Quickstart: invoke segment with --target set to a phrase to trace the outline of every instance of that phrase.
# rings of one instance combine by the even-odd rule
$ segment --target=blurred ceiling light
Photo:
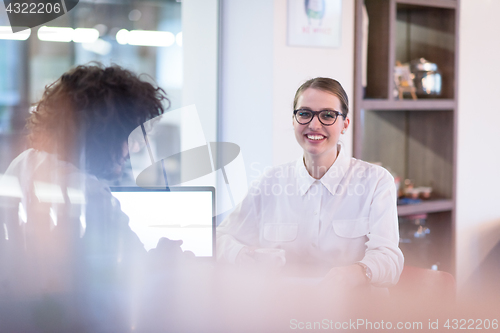
[[[74,30],[73,38],[72,41],[79,43],[93,43],[98,40],[99,36],[99,32],[97,29],[89,28],[78,28]]]
[[[116,39],[118,43],[123,45],[128,44],[129,35],[129,31],[125,29],[120,29],[116,34]]]
[[[128,16],[128,17],[130,21],[137,21],[141,18],[142,14],[139,10],[135,9],[131,11],[130,12]]]
[[[30,37],[31,31],[31,29],[24,30],[16,33],[13,33],[11,27],[9,26],[0,26],[0,39],[9,40],[26,40]]]
[[[175,44],[176,38],[173,33],[165,31],[157,31],[135,30],[129,31],[125,29],[121,29],[116,35],[116,39],[118,43],[123,45],[126,44],[140,46],[148,46],[167,47]]]
[[[133,45],[167,47],[173,45],[175,42],[175,37],[172,32],[156,31],[152,31],[134,30],[130,32],[129,37],[128,44]]]
[[[82,46],[85,50],[90,51],[103,56],[109,54],[111,51],[112,47],[111,43],[99,38],[93,43],[83,43]]]
[[[176,43],[180,46],[182,47],[182,32],[179,32],[176,36]]]
[[[71,41],[79,43],[92,43],[96,41],[99,37],[99,30],[92,28],[80,28],[74,29],[67,27],[52,27],[42,26],[38,31],[38,38],[43,41],[62,42],[71,42]]]
[[[74,30],[72,28],[62,27],[52,27],[42,26],[38,31],[37,35],[39,39],[43,41],[64,42],[68,42],[72,41],[73,37]]]

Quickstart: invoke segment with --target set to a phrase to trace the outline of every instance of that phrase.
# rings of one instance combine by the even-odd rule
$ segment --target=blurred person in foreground
[[[1,181],[1,209],[0,272],[1,283],[0,288],[0,323],[4,318],[4,328],[25,331],[85,331],[90,328],[109,330],[131,327],[129,311],[149,257],[142,243],[129,226],[127,217],[103,180],[119,177],[128,154],[127,139],[132,130],[146,121],[164,113],[164,103],[169,101],[162,89],[142,80],[131,72],[116,65],[109,67],[97,64],[77,67],[64,74],[56,81],[48,86],[27,121],[30,148],[23,152],[11,163]],[[163,239],[153,253],[157,254],[161,247],[173,256],[181,254],[180,244]]]

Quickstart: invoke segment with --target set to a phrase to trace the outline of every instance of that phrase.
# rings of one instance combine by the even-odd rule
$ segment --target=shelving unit
[[[356,0],[355,47],[354,125],[354,156],[363,160],[380,163],[403,179],[409,178],[418,186],[430,186],[434,189],[431,198],[419,204],[398,206],[398,216],[403,217],[418,214],[427,214],[426,225],[431,231],[426,237],[412,239],[402,235],[404,241],[400,244],[406,259],[406,264],[430,268],[434,263],[442,270],[455,274],[455,208],[457,107],[458,53],[458,34],[459,0]],[[405,63],[422,57],[437,64],[442,77],[442,89],[440,97],[412,100],[409,95],[400,101],[395,93],[394,68],[396,61]],[[365,5],[368,16],[368,35],[364,36],[363,7]],[[409,230],[407,223],[400,219],[400,228],[403,234]],[[363,63],[363,40],[367,41],[366,64]],[[366,88],[362,84],[363,71],[366,71]]]
[[[453,200],[442,199],[440,200],[432,200],[426,201],[420,204],[408,205],[398,205],[398,216],[406,216],[419,214],[432,213],[439,212],[452,211],[454,203]]]

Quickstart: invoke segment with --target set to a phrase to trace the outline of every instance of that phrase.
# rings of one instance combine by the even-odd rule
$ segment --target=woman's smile
[[[327,138],[326,136],[320,133],[316,133],[312,132],[304,135],[308,141],[309,141],[314,144],[322,142],[326,140]]]
[[[326,163],[325,167],[329,167],[335,160],[337,153],[337,143],[343,129],[347,127],[349,120],[344,121],[340,115],[332,125],[324,125],[319,118],[319,114],[313,116],[309,123],[304,125],[299,123],[294,119],[294,127],[296,138],[298,142],[304,150],[304,157],[308,160],[314,159],[321,164]],[[317,89],[311,88],[307,88],[300,96],[297,101],[297,109],[309,111],[332,111],[334,112],[342,110],[342,106],[338,97],[331,93]]]

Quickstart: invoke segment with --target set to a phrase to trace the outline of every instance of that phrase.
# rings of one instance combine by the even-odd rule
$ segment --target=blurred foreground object
[[[413,266],[404,266],[404,268],[397,285],[390,289],[391,296],[396,297],[400,297],[413,302],[427,302],[432,303],[439,302],[451,305],[455,300],[456,288],[456,284],[455,280],[451,274],[443,271],[439,271],[415,267]]]
[[[121,210],[119,201],[112,196],[109,187],[101,180],[119,177],[128,154],[127,139],[132,130],[146,121],[164,113],[163,101],[168,101],[163,90],[143,81],[133,73],[118,66],[105,67],[99,64],[79,66],[62,75],[57,81],[48,86],[28,119],[31,147],[19,155],[10,165],[0,181],[0,224],[2,228],[0,260],[0,320],[3,331],[41,332],[70,331],[74,332],[94,330],[105,331],[124,331],[133,319],[129,315],[141,286],[147,252],[135,233],[129,228],[127,216]]]

